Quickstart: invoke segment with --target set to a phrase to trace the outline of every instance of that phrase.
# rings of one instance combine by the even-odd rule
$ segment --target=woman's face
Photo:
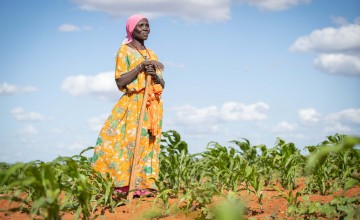
[[[142,41],[147,40],[148,36],[150,32],[150,26],[148,20],[145,18],[143,18],[143,19],[139,21],[134,30],[132,34],[132,35],[134,39]]]

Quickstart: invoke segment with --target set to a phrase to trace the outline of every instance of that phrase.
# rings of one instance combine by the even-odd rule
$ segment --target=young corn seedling
[[[257,171],[255,167],[247,166],[245,170],[246,176],[246,189],[248,190],[249,194],[252,193],[257,197],[258,202],[260,206],[260,210],[263,211],[263,208],[262,199],[264,195],[262,190],[264,185],[264,181],[260,174]]]

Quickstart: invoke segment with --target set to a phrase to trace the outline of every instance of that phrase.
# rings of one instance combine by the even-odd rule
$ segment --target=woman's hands
[[[145,67],[145,72],[146,74],[151,76],[153,81],[156,83],[159,83],[159,79],[160,80],[156,73],[156,71],[154,65],[148,65],[146,66]]]
[[[155,84],[162,84],[160,85],[164,88],[165,83],[163,79],[159,78],[159,77],[156,72],[157,67],[154,65],[159,65],[158,67],[163,69],[165,67],[159,62],[155,61],[153,61],[157,63],[147,65],[143,68],[145,68],[145,72],[146,74],[151,76],[152,79]],[[146,60],[145,62],[147,62]]]
[[[163,84],[158,76],[156,72],[157,70],[159,71],[163,71],[164,69],[164,65],[161,63],[157,61],[153,60],[145,60],[147,61],[143,61],[140,65],[142,67],[141,69],[145,71],[146,74],[151,76],[154,83],[159,84]]]
[[[164,69],[164,65],[161,63],[157,61],[153,60],[146,60],[148,61],[143,61],[141,64],[142,68],[145,68],[146,71],[146,67],[149,66],[153,66],[154,69],[159,71],[163,71]]]
[[[117,85],[120,90],[124,89],[130,83],[137,77],[140,72],[145,71],[146,74],[151,75],[152,79],[154,83],[159,84],[164,88],[165,83],[164,80],[159,78],[156,73],[156,70],[163,71],[165,66],[161,63],[157,61],[151,60],[148,61],[144,61],[133,69],[128,72],[123,74],[118,78],[116,80]]]

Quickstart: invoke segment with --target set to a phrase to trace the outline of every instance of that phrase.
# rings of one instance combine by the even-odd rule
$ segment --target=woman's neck
[[[136,47],[136,48],[141,50],[146,49],[145,44],[144,46],[144,41],[140,41],[135,39],[133,39],[131,43],[132,45]]]

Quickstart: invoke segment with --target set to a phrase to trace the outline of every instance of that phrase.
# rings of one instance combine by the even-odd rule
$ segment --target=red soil
[[[282,220],[284,218],[291,219],[286,216],[287,206],[287,202],[285,198],[282,198],[279,192],[269,187],[263,190],[264,197],[263,198],[263,210],[260,210],[259,204],[257,203],[257,199],[252,193],[250,196],[246,190],[240,190],[239,195],[243,202],[245,203],[248,210],[248,217],[255,219],[271,219],[271,216],[275,216]],[[141,199],[135,198],[131,204],[123,205],[116,208],[114,214],[107,211],[105,213],[105,220],[129,220],[133,219],[137,220],[144,219],[150,219],[143,216],[152,211],[154,198],[145,198]],[[332,195],[325,195],[325,196],[314,194],[309,195],[309,201],[317,201],[323,203],[327,203],[334,199],[334,195],[343,195],[349,197],[357,195],[360,191],[360,186],[356,186],[344,192],[340,190]],[[183,212],[179,212],[162,218],[157,218],[155,219],[174,220],[194,219],[199,216],[199,212],[192,212],[187,215]],[[0,212],[0,220],[17,220],[30,219],[30,217],[25,214],[19,213],[8,213]],[[302,190],[305,185],[303,177],[298,180],[298,186],[294,191],[295,193]],[[7,209],[9,204],[5,201],[0,201],[0,209]],[[63,216],[63,220],[73,220],[74,216],[68,213]],[[169,204],[173,204],[179,200],[176,199],[171,199]],[[219,198],[214,198],[214,204],[221,199]],[[282,190],[286,195],[289,191],[287,190]]]

